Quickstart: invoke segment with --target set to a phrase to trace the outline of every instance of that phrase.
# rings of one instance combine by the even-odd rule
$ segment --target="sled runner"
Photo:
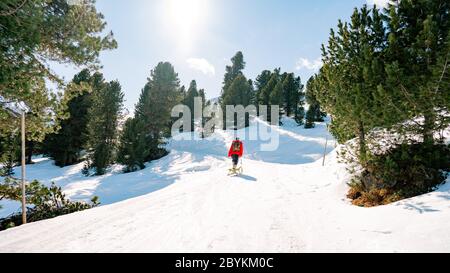
[[[237,176],[243,173],[243,169],[242,166],[238,166],[240,167],[235,167],[228,170],[229,171],[228,176]]]

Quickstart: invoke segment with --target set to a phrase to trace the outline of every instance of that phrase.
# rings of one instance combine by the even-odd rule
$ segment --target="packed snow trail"
[[[26,225],[0,232],[0,252],[219,252],[255,252],[390,251],[450,251],[450,187],[448,183],[435,192],[389,205],[369,209],[352,206],[345,198],[347,175],[343,166],[337,163],[335,151],[329,153],[323,168],[321,158],[324,148],[326,131],[324,123],[312,130],[305,130],[287,121],[282,128],[275,128],[280,134],[280,149],[273,152],[258,151],[259,141],[245,141],[244,174],[237,177],[230,177],[226,175],[231,163],[225,156],[229,144],[234,136],[231,132],[216,131],[216,139],[189,141],[173,141],[168,145],[172,152],[169,156],[148,165],[147,169],[133,175],[113,173],[91,185],[89,193],[99,193],[94,190],[104,183],[119,183],[103,186],[111,192],[127,191],[127,179],[135,178],[130,183],[131,191],[148,190],[145,186],[145,179],[153,186],[160,178],[164,184],[158,191],[101,207]],[[77,186],[68,182],[68,190],[76,191]],[[90,183],[89,180],[79,180],[77,184]],[[250,128],[237,132],[242,136]]]

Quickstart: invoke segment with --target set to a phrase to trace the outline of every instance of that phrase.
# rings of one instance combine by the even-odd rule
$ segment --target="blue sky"
[[[247,64],[244,72],[247,77],[253,79],[264,69],[272,70],[278,67],[287,72],[294,72],[301,77],[303,84],[320,66],[320,46],[327,41],[329,29],[336,26],[338,19],[348,20],[354,7],[359,7],[368,2],[385,2],[381,0],[212,0],[97,0],[97,9],[104,15],[107,22],[107,30],[112,30],[119,45],[118,49],[101,53],[102,71],[108,80],[119,80],[125,95],[125,107],[132,111],[151,69],[160,61],[169,61],[174,65],[182,84],[188,86],[191,80],[195,79],[199,88],[205,88],[208,98],[218,97],[220,93],[225,66],[230,63],[230,58],[238,51],[242,51]],[[53,69],[69,81],[77,70],[59,65]]]

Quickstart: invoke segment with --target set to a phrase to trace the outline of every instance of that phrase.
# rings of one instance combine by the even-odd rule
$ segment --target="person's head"
[[[237,136],[235,140],[238,141],[240,140]]]

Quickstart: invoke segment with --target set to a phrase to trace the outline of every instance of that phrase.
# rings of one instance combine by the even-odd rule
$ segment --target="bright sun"
[[[176,35],[178,41],[185,47],[191,46],[202,27],[206,22],[208,7],[208,0],[167,0],[168,10],[169,15],[171,24],[173,27],[174,35]]]

